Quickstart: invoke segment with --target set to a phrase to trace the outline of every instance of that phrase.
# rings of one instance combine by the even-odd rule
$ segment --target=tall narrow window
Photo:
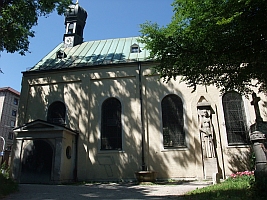
[[[241,95],[236,92],[229,92],[225,94],[224,95],[222,99],[224,113],[226,128],[228,143],[229,145],[248,144],[248,133],[246,123],[246,119],[243,102]]]
[[[75,24],[71,23],[68,25],[68,29],[67,34],[71,34],[74,33],[74,25]]]
[[[11,128],[15,127],[15,121],[11,120],[10,123]]]
[[[102,110],[101,131],[101,150],[121,150],[122,148],[122,134],[121,113],[121,104],[119,100],[115,98],[110,98],[106,100],[105,100],[102,105]]]
[[[59,124],[64,124],[65,122],[65,120],[66,108],[64,103],[59,101],[55,101],[57,102],[53,102],[49,107],[48,110],[47,121],[52,123]]]
[[[9,132],[8,134],[8,138],[9,140],[13,140],[14,134],[13,132]]]
[[[183,109],[183,104],[181,98],[176,95],[171,94],[173,95],[168,95],[164,97],[161,103],[162,111],[163,134],[163,140],[164,148],[180,147],[185,146],[185,135],[184,130]]]
[[[16,110],[12,110],[12,116],[14,116],[15,117],[17,113],[17,111]]]
[[[17,98],[14,98],[14,105],[18,105],[19,101]]]

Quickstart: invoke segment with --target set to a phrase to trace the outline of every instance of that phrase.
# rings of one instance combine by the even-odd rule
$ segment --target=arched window
[[[65,117],[66,111],[66,107],[64,103],[59,101],[55,101],[57,102],[53,102],[49,107],[48,110],[47,121],[52,123],[59,124],[65,124]]]
[[[248,142],[248,134],[246,122],[246,119],[242,97],[239,93],[235,92],[229,92],[225,94],[224,95],[222,99],[226,128],[228,143],[230,145],[247,144]]]
[[[164,148],[168,148],[185,146],[185,135],[184,130],[183,109],[183,104],[181,98],[176,95],[171,94],[164,97],[161,103],[162,111],[163,134],[163,140]]]
[[[74,23],[69,23],[68,28],[67,34],[73,34],[74,32]]]
[[[122,148],[122,134],[121,113],[121,104],[119,100],[115,98],[110,98],[106,100],[105,100],[102,105],[102,110],[101,131],[101,150],[121,150]]]

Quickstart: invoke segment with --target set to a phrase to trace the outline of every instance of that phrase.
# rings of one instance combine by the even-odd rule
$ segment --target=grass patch
[[[9,173],[9,168],[8,168],[3,164],[0,169],[0,198],[2,198],[8,195],[17,191],[18,189],[18,184],[16,183],[10,178]]]
[[[189,200],[214,200],[212,199],[221,200],[229,199],[232,200],[256,200],[267,199],[267,195],[266,192],[261,192],[257,189],[254,176],[239,176],[241,177],[230,178],[219,184],[213,185],[203,188],[192,191],[187,193],[184,197],[184,199]]]

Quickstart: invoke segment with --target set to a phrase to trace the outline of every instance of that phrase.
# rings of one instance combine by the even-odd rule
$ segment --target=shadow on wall
[[[267,101],[263,101],[262,99],[263,104],[262,105],[264,109],[262,109],[260,113],[263,118],[267,118]],[[267,134],[266,132],[265,134]]]
[[[79,136],[78,159],[78,165],[81,160],[87,167],[78,167],[81,174],[87,174],[90,167],[92,177],[98,175],[99,167],[108,169],[110,179],[117,179],[127,172],[127,177],[134,177],[134,172],[141,169],[141,139],[140,117],[136,115],[138,109],[140,109],[138,83],[138,74],[132,74],[131,77],[121,78],[94,79],[94,87],[98,93],[91,90],[92,79],[90,83],[90,76],[94,73],[98,73],[100,77],[105,76],[109,73],[127,73],[120,69],[112,68],[110,70],[106,69],[105,72],[95,69],[90,70],[90,73],[85,71],[75,71],[66,75],[65,71],[53,74],[40,74],[38,78],[34,78],[28,91],[23,90],[23,95],[28,95],[27,101],[21,102],[21,109],[18,124],[21,125],[37,119],[46,120],[46,114],[49,105],[55,101],[61,101],[65,103],[67,108],[66,124],[67,127],[80,132]],[[96,144],[99,142],[99,131],[100,126],[94,126],[93,121],[98,125],[101,117],[99,113],[101,106],[99,99],[105,100],[110,97],[115,97],[122,101],[123,109],[127,114],[124,118],[124,124],[125,130],[123,130],[124,138],[124,144],[127,150],[120,159],[115,162],[108,164],[110,166],[101,166],[97,160],[90,160],[88,150],[97,159],[99,149]],[[202,162],[201,155],[195,153],[196,147],[201,153],[201,146],[198,139],[192,134],[188,134],[188,130],[185,130],[188,138],[187,151],[176,151],[171,154],[166,153],[155,154],[155,152],[161,150],[161,143],[154,147],[153,144],[146,144],[146,159],[150,159],[148,163],[152,169],[156,166],[156,170],[159,172],[161,177],[169,177],[171,174],[165,169],[170,169],[174,162],[179,163],[179,167],[185,169],[192,165]],[[146,116],[146,127],[150,126],[151,130],[155,130],[155,136],[158,142],[162,136],[160,123],[161,115],[160,102],[163,97],[158,97],[158,94],[168,93],[170,88],[176,88],[172,85],[168,85],[157,82],[159,87],[152,87],[144,93],[149,94],[149,99],[143,100],[158,102],[157,106],[152,103],[145,104]],[[189,116],[185,116],[186,123],[197,127]],[[136,68],[132,67],[130,70],[135,71],[139,68],[136,64]],[[30,105],[38,105],[33,111]],[[177,95],[183,99],[178,90],[176,90]],[[139,135],[132,135],[132,133],[140,133]],[[24,77],[24,81],[27,81],[27,77]],[[159,78],[154,77],[154,81]],[[154,134],[148,137],[154,137]],[[93,113],[91,109],[95,109]]]
[[[195,165],[202,166],[201,146],[199,138],[198,139],[199,135],[195,135],[195,133],[192,133],[193,127],[198,127],[197,121],[192,120],[187,111],[188,107],[191,107],[191,104],[187,104],[187,102],[185,102],[185,98],[179,88],[171,82],[165,83],[159,81],[157,76],[147,76],[145,82],[146,86],[146,94],[145,98],[147,102],[146,101],[145,107],[146,113],[146,124],[149,128],[148,137],[150,138],[148,146],[149,150],[147,149],[149,159],[149,164],[150,170],[154,170],[158,172],[158,178],[164,179],[171,178],[179,171],[180,177],[175,178],[190,177],[195,177]],[[163,149],[162,116],[161,106],[161,102],[164,97],[170,94],[174,94],[178,96],[182,99],[183,105],[183,114],[185,138],[185,147],[182,146],[177,148],[171,149]],[[190,172],[194,172],[191,175]],[[177,171],[174,173],[172,172]]]
[[[84,133],[84,127],[88,125],[87,121],[88,111],[88,95],[85,95],[85,92],[88,91],[89,87],[88,85],[82,86],[83,82],[82,79],[88,79],[89,74],[84,74],[80,75],[74,74],[69,75],[52,73],[51,74],[39,73],[38,78],[34,77],[31,81],[32,76],[24,76],[23,79],[22,96],[19,109],[18,126],[28,123],[35,120],[40,119],[46,121],[47,119],[47,113],[49,105],[56,101],[60,101],[65,103],[67,109],[66,114],[66,127],[67,127],[78,132]],[[14,143],[13,148],[13,172],[14,172],[13,176],[16,180],[20,173],[21,168],[20,163],[20,152],[15,148],[19,147]],[[83,149],[79,152],[84,158],[86,155],[86,151],[82,144],[87,145],[87,140],[85,134],[80,134],[80,139],[79,146]],[[14,141],[18,144],[19,144],[19,141]]]
[[[231,158],[229,161],[230,168],[229,166],[229,168],[233,173],[245,171],[250,171],[255,170],[255,164],[254,153],[252,147],[247,150],[247,151],[241,150],[237,148],[236,149],[235,153],[228,153]]]

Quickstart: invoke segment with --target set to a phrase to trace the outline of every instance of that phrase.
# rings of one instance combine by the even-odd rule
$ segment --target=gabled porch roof
[[[62,125],[55,124],[42,120],[38,119],[31,122],[24,124],[13,129],[13,130],[16,134],[16,137],[20,137],[25,138],[23,137],[29,138],[33,137],[44,138],[49,138],[57,136],[55,134],[56,132],[60,132],[62,133],[64,131],[70,134],[74,135],[78,135],[78,131],[73,130]],[[46,133],[44,136],[43,133]]]

